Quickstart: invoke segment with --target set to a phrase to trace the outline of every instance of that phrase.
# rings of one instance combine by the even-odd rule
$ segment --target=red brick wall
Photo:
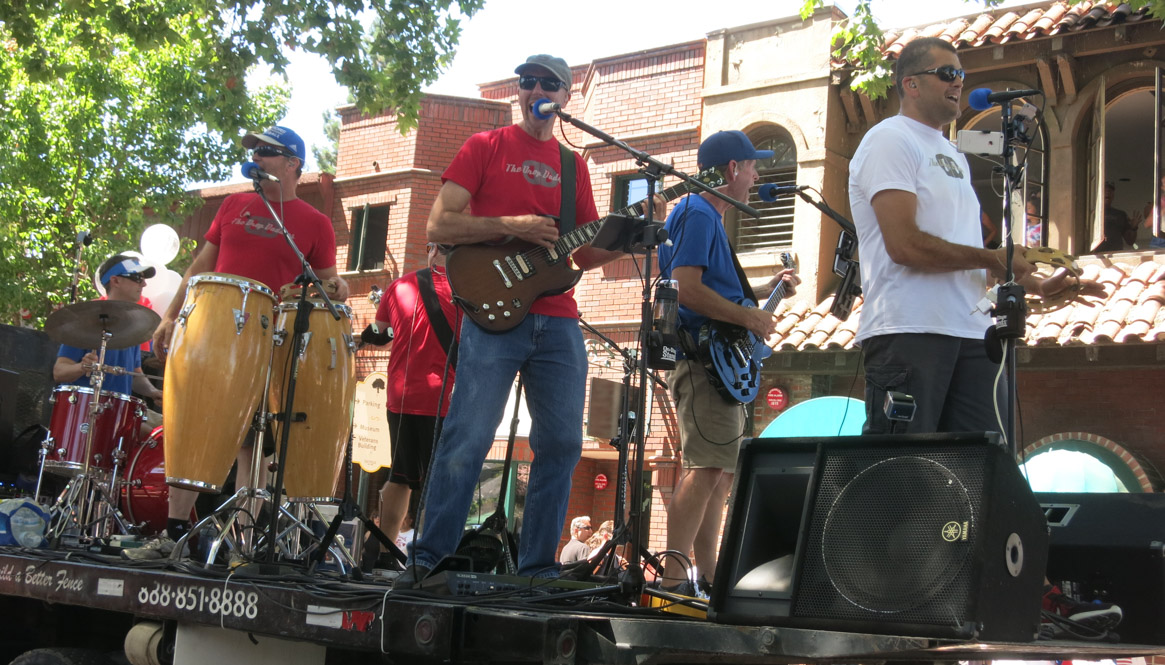
[[[1020,439],[1025,445],[1050,435],[1065,432],[1086,432],[1110,439],[1159,470],[1165,471],[1165,446],[1162,441],[1160,412],[1161,386],[1165,385],[1165,368],[1122,368],[1084,372],[1074,371],[1020,371],[1018,387],[1021,422]]]

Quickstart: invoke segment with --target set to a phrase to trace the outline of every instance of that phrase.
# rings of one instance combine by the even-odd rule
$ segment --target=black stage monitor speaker
[[[930,637],[1000,641],[1032,641],[1037,634],[1049,536],[1043,513],[1010,455],[994,434],[959,434],[770,439],[747,439],[742,447],[711,599],[709,617],[721,622]]]
[[[1064,592],[1085,601],[1100,600],[1115,603],[1122,608],[1123,620],[1115,630],[1123,643],[1165,645],[1165,494],[1157,493],[1037,493],[1036,497],[1045,510],[1051,531],[1047,577],[1061,586]]]

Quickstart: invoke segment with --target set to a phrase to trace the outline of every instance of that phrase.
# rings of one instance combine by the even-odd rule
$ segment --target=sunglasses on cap
[[[127,274],[115,275],[115,276],[132,281],[139,284],[143,283],[145,281],[145,277],[140,273],[125,273]]]
[[[950,64],[918,72],[910,76],[929,75],[935,75],[940,81],[948,83],[955,81],[956,79],[965,79],[965,70],[956,68]]]
[[[296,156],[286,152],[275,146],[263,145],[264,146],[259,146],[252,150],[252,156],[269,157],[275,157],[280,156],[293,158]]]
[[[555,92],[566,85],[556,78],[525,75],[519,76],[519,87],[523,90],[533,90],[536,84],[541,84],[542,89],[547,92]]]

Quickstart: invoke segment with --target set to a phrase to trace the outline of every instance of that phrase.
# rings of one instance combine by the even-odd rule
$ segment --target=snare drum
[[[356,385],[355,374],[355,344],[351,327],[352,309],[343,305],[336,306],[342,317],[336,321],[322,301],[312,301],[315,306],[309,316],[309,336],[300,358],[293,411],[307,414],[303,421],[292,423],[284,472],[284,488],[291,501],[329,502],[342,498],[345,450],[350,432]],[[277,307],[276,346],[273,354],[269,409],[277,413],[282,411],[293,340],[291,334],[296,314],[296,303],[284,303]],[[274,442],[281,441],[281,423],[277,421],[273,427]]]
[[[148,439],[135,447],[131,452],[126,472],[126,485],[121,489],[120,506],[130,523],[140,526],[144,535],[160,534],[167,526],[169,489],[165,478],[163,426],[154,429]]]
[[[45,470],[58,475],[72,476],[84,471],[87,421],[94,393],[93,389],[74,385],[63,385],[56,388],[50,398],[53,408],[49,428],[55,444],[45,458]],[[98,404],[98,412],[93,429],[89,462],[90,470],[112,471],[114,454],[121,446],[124,451],[140,440],[140,428],[145,412],[144,402],[134,397],[102,390]]]
[[[205,273],[190,279],[183,307],[175,325],[165,369],[164,411],[166,480],[170,485],[203,492],[218,492],[225,481],[248,430],[254,413],[260,405],[272,348],[272,318],[275,299],[273,292],[261,283],[237,276],[219,273]]]

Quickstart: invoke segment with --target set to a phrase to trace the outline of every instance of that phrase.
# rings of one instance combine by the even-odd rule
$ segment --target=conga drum
[[[206,273],[190,279],[182,310],[176,322],[166,364],[163,418],[166,482],[172,486],[204,492],[218,492],[225,481],[262,398],[273,341],[274,293],[261,283],[238,276],[219,273]]]
[[[291,423],[284,475],[284,488],[289,500],[320,503],[332,502],[342,497],[345,451],[350,431],[356,386],[355,371],[355,345],[351,325],[352,309],[343,305],[336,305],[342,317],[336,321],[322,301],[313,301],[314,307],[310,313],[308,337],[299,362],[293,412],[306,414],[305,420]],[[291,357],[292,337],[296,308],[295,302],[285,302],[277,307],[276,322],[277,340],[272,359],[271,387],[269,393],[269,411],[282,412]],[[275,421],[272,434],[276,443],[282,441],[281,422]]]

